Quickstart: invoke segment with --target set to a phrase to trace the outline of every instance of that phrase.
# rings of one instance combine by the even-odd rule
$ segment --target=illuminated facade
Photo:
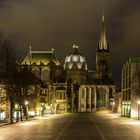
[[[83,84],[85,84],[87,79],[86,80],[87,76],[87,65],[85,57],[79,50],[79,46],[75,44],[73,46],[73,52],[68,54],[65,59],[64,68],[66,71],[66,80],[69,82],[80,85]]]
[[[73,52],[69,53],[66,57],[65,59],[64,68],[66,72],[66,80],[68,84],[68,93],[67,91],[68,98],[69,110],[73,112],[74,110],[78,111],[78,98],[79,86],[83,84],[86,84],[87,80],[87,65],[85,56],[80,52],[79,47],[77,44],[74,44],[73,47]]]
[[[73,51],[66,56],[63,64],[61,65],[58,59],[54,54],[54,48],[50,51],[32,51],[30,47],[29,53],[22,62],[22,66],[28,66],[35,75],[41,80],[44,85],[42,88],[45,88],[45,85],[47,85],[48,91],[46,98],[46,100],[48,107],[52,113],[59,113],[69,111],[77,111],[81,112],[90,111],[98,109],[109,109],[113,101],[113,95],[115,91],[115,87],[112,81],[112,75],[110,67],[110,52],[106,37],[104,23],[104,16],[102,16],[102,26],[100,39],[98,49],[96,53],[96,69],[93,73],[93,70],[88,70],[85,56],[81,53],[78,45],[76,44],[73,45]]]
[[[113,96],[115,92],[115,86],[113,85],[81,85],[79,91],[79,104],[78,111],[81,112],[96,112],[96,110],[111,109],[112,109],[113,97]]]
[[[30,111],[35,112],[36,112],[36,115],[39,115],[49,113],[59,113],[66,112],[67,110],[67,97],[66,93],[67,89],[65,83],[61,83],[60,85],[60,82],[65,82],[65,73],[63,68],[60,64],[59,60],[58,59],[55,55],[54,53],[54,49],[53,49],[49,51],[32,51],[30,46],[30,50],[28,54],[23,61],[21,65],[24,67],[24,66],[28,66],[29,69],[39,78],[41,82],[40,85],[39,95],[36,101],[36,104],[32,104],[32,106],[29,106]]]
[[[25,58],[22,63],[22,66],[26,65],[31,68],[31,71],[40,79],[46,83],[50,83],[53,78],[51,72],[53,71],[50,71],[50,67],[54,64],[54,65],[59,66],[60,64],[60,63],[58,59],[54,54],[54,49],[53,49],[49,51],[32,51],[30,46],[30,50],[28,54]]]
[[[113,98],[115,91],[115,86],[113,85],[111,69],[110,68],[110,52],[108,43],[106,37],[104,22],[104,14],[102,17],[102,21],[101,34],[99,43],[98,48],[96,54],[96,71],[89,71],[88,74],[87,83],[83,85],[80,85],[79,94],[78,92],[79,97],[78,110],[80,112],[90,112],[103,109],[111,109],[113,105]]]
[[[100,40],[98,44],[98,48],[96,54],[96,83],[101,84],[113,84],[112,79],[112,73],[110,67],[110,55],[109,44],[106,37],[105,27],[104,18],[104,14],[102,17],[102,22],[101,31]]]
[[[140,100],[140,57],[132,57],[134,58],[129,58],[123,66],[122,71],[122,104],[121,115],[126,117],[137,118],[138,118],[140,112],[139,111],[139,104],[138,104]]]
[[[54,90],[51,102],[51,107],[52,107],[51,109],[52,113],[58,113],[56,114],[64,113],[68,111],[68,105],[67,90],[67,83],[54,83],[53,86]]]

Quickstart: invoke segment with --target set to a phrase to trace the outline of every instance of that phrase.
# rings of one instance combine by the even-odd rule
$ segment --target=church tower
[[[79,85],[84,84],[86,83],[87,73],[87,65],[85,57],[79,50],[79,46],[76,44],[74,44],[73,47],[73,51],[67,55],[65,59],[64,68],[66,71],[66,78],[67,82],[71,82],[70,81],[74,84],[78,84]]]
[[[110,67],[110,55],[109,44],[106,37],[105,26],[105,18],[103,14],[102,16],[101,31],[100,39],[98,44],[98,48],[96,52],[96,82],[99,84],[110,84],[114,83],[112,81],[112,73]]]

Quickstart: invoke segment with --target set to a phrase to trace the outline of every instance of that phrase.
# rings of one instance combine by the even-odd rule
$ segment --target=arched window
[[[40,77],[40,72],[39,68],[35,67],[32,69],[33,75],[34,73],[36,77],[37,76],[39,79]]]
[[[41,79],[45,81],[49,81],[50,79],[50,70],[46,67],[42,69],[41,72]]]

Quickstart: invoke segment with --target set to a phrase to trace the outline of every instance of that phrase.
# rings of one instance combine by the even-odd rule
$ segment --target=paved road
[[[56,115],[53,116],[45,117],[41,119],[16,124],[3,127],[0,128],[0,140],[140,140],[140,121],[138,121],[130,119],[121,118],[114,114],[102,113],[76,113],[72,114]]]

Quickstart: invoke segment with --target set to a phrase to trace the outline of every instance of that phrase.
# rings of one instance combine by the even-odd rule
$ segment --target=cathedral
[[[113,104],[113,96],[115,92],[115,86],[112,80],[112,74],[110,66],[110,53],[109,44],[106,37],[104,18],[102,15],[101,32],[100,39],[97,47],[96,56],[96,68],[94,71],[88,69],[87,64],[86,58],[82,52],[81,54],[80,48],[76,42],[73,46],[72,52],[67,54],[62,65],[59,60],[55,55],[54,49],[47,51],[32,51],[31,46],[29,52],[22,62],[22,66],[28,66],[31,70],[42,82],[43,86],[41,86],[42,90],[48,88],[46,96],[50,97],[46,101],[49,106],[53,108],[53,113],[58,113],[70,111],[71,112],[95,112],[96,110],[107,109],[111,109]]]

